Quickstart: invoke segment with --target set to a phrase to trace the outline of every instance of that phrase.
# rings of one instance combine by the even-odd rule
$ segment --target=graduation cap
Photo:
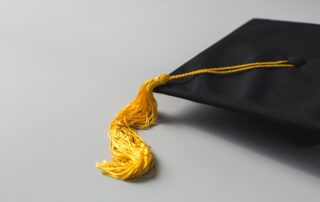
[[[151,149],[137,133],[136,129],[147,129],[156,121],[158,114],[156,101],[153,95],[153,91],[201,103],[220,107],[236,111],[248,113],[256,116],[313,130],[320,131],[320,25],[259,19],[253,19],[248,22],[171,73],[160,75],[143,83],[135,99],[118,113],[109,126],[110,149],[113,157],[110,161],[103,161],[96,164],[103,174],[109,175],[115,178],[126,180],[139,177],[148,171],[153,165]]]

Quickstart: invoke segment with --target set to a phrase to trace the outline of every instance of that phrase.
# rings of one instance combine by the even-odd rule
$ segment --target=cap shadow
[[[159,116],[159,122],[163,122],[167,124],[186,124],[190,126],[195,127],[208,133],[213,134],[258,153],[264,155],[308,173],[316,177],[320,177],[320,150],[319,139],[320,134],[317,132],[283,124],[257,118],[246,114],[234,112],[206,105],[197,105],[199,106],[186,110],[183,114],[178,117],[174,117],[161,113]]]

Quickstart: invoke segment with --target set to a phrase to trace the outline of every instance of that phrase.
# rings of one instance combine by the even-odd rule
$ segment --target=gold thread
[[[197,70],[190,72],[176,75],[170,76],[170,80],[181,78],[189,76],[193,76],[195,75],[207,73],[216,74],[226,74],[239,72],[257,68],[261,68],[288,67],[293,67],[293,64],[288,64],[288,60],[279,60],[281,61],[271,62],[259,62],[251,63],[240,65],[221,67],[209,68]]]

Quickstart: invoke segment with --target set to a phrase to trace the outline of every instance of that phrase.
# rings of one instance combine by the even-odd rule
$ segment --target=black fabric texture
[[[222,75],[204,74],[191,77],[174,80],[163,86],[156,88],[155,92],[161,93],[190,100],[201,103],[229,109],[235,111],[244,112],[264,118],[320,132],[320,25],[261,19],[253,19],[248,22],[189,61],[171,73],[173,75],[189,72],[199,69],[228,66],[253,62],[272,61],[287,59],[296,66],[293,68],[259,69],[228,75]]]

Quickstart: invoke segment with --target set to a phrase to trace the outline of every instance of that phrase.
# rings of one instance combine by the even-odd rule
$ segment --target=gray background
[[[156,95],[161,113],[160,124],[150,130],[139,132],[152,147],[158,164],[151,177],[134,182],[123,182],[101,175],[99,170],[95,168],[95,162],[109,158],[106,129],[108,124],[119,110],[133,98],[142,81],[162,73],[168,73],[194,56],[253,17],[320,23],[320,2],[315,0],[293,1],[270,0],[263,2],[254,0],[230,1],[180,1],[176,0],[160,1],[59,0],[52,1],[34,0],[0,0],[0,154],[0,201],[6,202],[109,201],[174,201],[277,202],[320,201],[320,146],[302,147],[276,137],[284,133],[293,133],[295,130],[230,112],[163,95]]]

